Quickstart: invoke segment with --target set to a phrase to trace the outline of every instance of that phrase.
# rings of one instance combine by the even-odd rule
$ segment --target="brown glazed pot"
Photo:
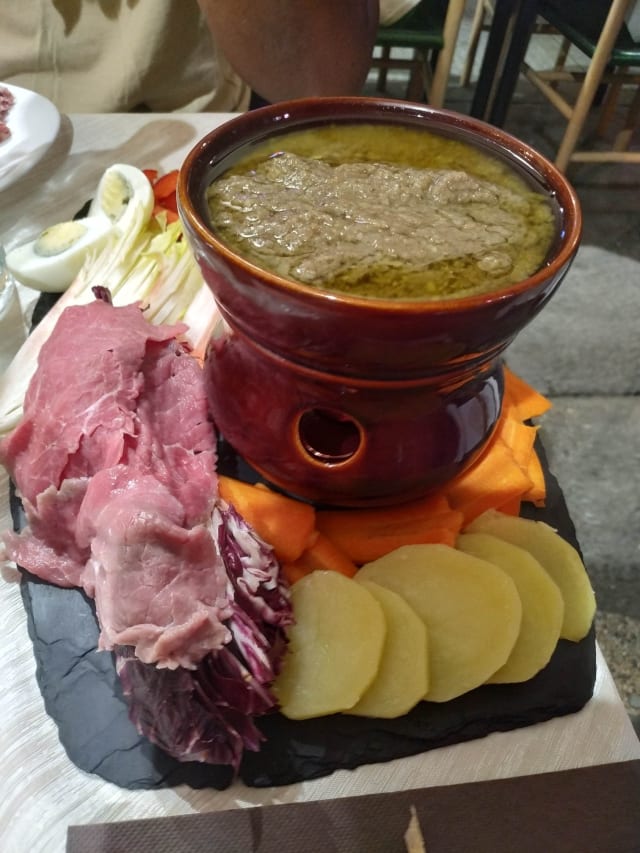
[[[186,235],[225,322],[222,331],[213,341],[207,365],[210,400],[217,427],[238,453],[273,483],[291,493],[317,502],[348,506],[389,504],[416,497],[450,480],[475,461],[491,439],[501,408],[503,392],[502,353],[518,332],[542,309],[565,275],[578,248],[582,225],[578,198],[562,174],[540,154],[503,131],[463,115],[400,101],[368,98],[319,98],[280,103],[238,116],[205,136],[187,156],[179,175],[178,204]],[[474,144],[504,160],[551,197],[557,216],[557,237],[544,266],[535,275],[496,293],[441,301],[355,298],[285,280],[248,263],[218,240],[208,224],[205,192],[212,180],[226,170],[249,145],[274,135],[320,123],[387,122],[423,128]]]

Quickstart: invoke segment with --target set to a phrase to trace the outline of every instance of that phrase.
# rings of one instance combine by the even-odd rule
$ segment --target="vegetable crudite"
[[[182,236],[182,229],[175,210],[175,191],[172,199],[168,187],[174,186],[177,176],[175,172],[158,178],[151,172],[151,178],[157,180],[161,196],[154,195],[154,187],[143,174],[152,195],[151,203],[140,204],[135,197],[127,205],[128,228],[122,231],[108,224],[109,232],[101,249],[85,252],[79,271],[25,342],[6,371],[0,378],[0,438],[15,427],[21,417],[23,400],[29,383],[36,369],[40,349],[51,333],[61,314],[68,306],[86,304],[94,299],[93,287],[108,288],[114,305],[126,305],[137,301],[143,306],[147,320],[157,323],[185,322],[184,336],[196,358],[203,359],[212,331],[219,319],[213,296],[203,280],[192,254]],[[111,174],[122,167],[112,167],[106,174]]]
[[[443,706],[484,686],[525,685],[544,671],[560,643],[580,643],[592,628],[596,600],[578,550],[547,524],[521,517],[524,508],[545,506],[548,486],[536,447],[537,419],[549,409],[549,401],[505,367],[504,405],[491,443],[470,469],[425,497],[388,507],[338,510],[299,500],[269,486],[217,471],[218,436],[208,408],[203,366],[219,313],[182,234],[175,203],[176,175],[116,167],[105,174],[96,196],[110,228],[103,247],[87,254],[77,275],[23,345],[0,382],[0,459],[13,477],[25,511],[27,528],[4,536],[8,555],[30,572],[55,585],[82,589],[95,604],[100,630],[99,648],[112,653],[132,720],[139,732],[179,761],[240,767],[247,754],[263,750],[266,736],[259,721],[275,715],[300,723],[337,715],[384,720],[401,719],[419,705]],[[34,241],[43,257],[75,243],[83,223],[76,227],[64,223]],[[152,200],[138,205],[134,184],[141,174]],[[83,370],[69,370],[68,340],[74,340],[73,359]]]

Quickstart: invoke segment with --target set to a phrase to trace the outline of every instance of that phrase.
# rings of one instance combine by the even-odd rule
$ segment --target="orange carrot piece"
[[[463,518],[462,513],[451,511],[448,518],[440,518],[440,525],[426,522],[422,528],[415,527],[413,523],[405,528],[398,527],[393,530],[382,530],[375,532],[354,528],[349,537],[340,536],[340,545],[358,566],[380,558],[404,545],[433,543],[454,546],[458,534],[462,528]]]
[[[288,570],[298,571],[306,574],[312,571],[323,570],[335,571],[348,577],[353,577],[356,573],[358,568],[351,558],[326,536],[320,532],[311,546],[306,549],[296,561],[288,566]]]
[[[523,494],[522,499],[533,503],[538,506],[543,506],[546,498],[546,485],[544,472],[538,456],[534,451],[530,456],[526,473],[532,484],[529,490]]]
[[[496,433],[496,438],[500,438],[509,449],[518,465],[527,473],[531,457],[535,455],[534,446],[538,428],[518,420],[509,413],[501,416]]]
[[[463,518],[461,513],[451,509],[443,494],[390,507],[355,510],[320,510],[316,515],[318,531],[329,539],[358,566],[379,558],[403,545],[414,544],[441,543],[453,545],[461,529]]]
[[[315,525],[315,509],[310,505],[287,497],[271,490],[221,475],[218,480],[220,497],[228,503],[234,506],[236,510],[264,541],[273,547],[276,556],[281,563],[293,563],[312,544],[316,536]]]
[[[167,196],[161,199],[156,199],[157,203],[164,209],[172,212],[178,214],[177,203],[177,198],[175,194]]]
[[[515,461],[530,480],[532,486],[521,496],[523,500],[530,501],[539,505],[543,505],[546,495],[546,485],[543,469],[534,447],[538,427],[529,425],[516,420],[507,414],[499,428],[498,434],[509,448]]]
[[[510,449],[502,439],[498,437],[476,463],[446,487],[446,494],[453,508],[463,513],[465,526],[485,511],[509,504],[509,502],[521,498],[532,486],[531,480],[515,460]]]
[[[308,574],[311,573],[312,569],[303,567],[299,560],[291,563],[282,563],[281,566],[282,571],[290,586],[292,585],[298,580]]]
[[[504,370],[505,382],[504,407],[513,411],[514,415],[523,421],[542,415],[550,409],[552,405],[551,401],[535,389],[524,380],[505,366]]]
[[[494,508],[496,509],[504,514],[515,516],[519,516],[520,514],[522,501],[519,497],[513,498],[501,505]]]
[[[158,169],[142,169],[143,172],[149,181],[153,185],[157,181],[158,177]]]
[[[178,174],[178,170],[172,170],[159,178],[153,185],[154,196],[156,200],[163,201],[171,196],[175,196],[177,186]]]
[[[169,224],[178,220],[178,214],[172,210],[169,209],[161,205],[157,204],[154,207],[152,212],[153,216],[164,215],[166,216],[166,220]]]
[[[339,519],[346,515],[350,518],[350,525],[354,523],[362,523],[372,527],[380,525],[388,525],[398,522],[403,523],[410,519],[422,520],[427,514],[433,516],[450,512],[451,507],[445,495],[439,492],[424,497],[393,505],[358,509],[332,510],[318,510],[318,525],[321,518],[326,523],[330,523],[334,518]]]

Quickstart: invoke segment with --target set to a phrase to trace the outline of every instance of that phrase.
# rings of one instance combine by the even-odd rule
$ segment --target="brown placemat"
[[[406,850],[403,838],[409,821],[411,805],[416,808],[428,853],[638,853],[640,849],[640,759],[627,762],[507,779],[305,803],[238,809],[213,813],[106,824],[69,827],[66,853],[257,853],[401,853]]]

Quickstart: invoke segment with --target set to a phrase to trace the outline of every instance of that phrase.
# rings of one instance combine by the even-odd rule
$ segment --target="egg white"
[[[69,245],[62,244],[57,252],[54,245],[44,254],[40,250],[44,231],[33,240],[6,252],[6,266],[15,279],[26,286],[46,292],[62,292],[71,284],[80,270],[88,253],[99,251],[104,247],[110,234],[116,232],[122,234],[143,228],[150,220],[155,203],[152,186],[145,174],[136,167],[125,164],[114,164],[106,169],[101,178],[86,218],[73,221],[85,227],[85,232]],[[143,213],[142,217],[137,214],[140,208]]]
[[[84,233],[68,247],[56,254],[40,255],[36,249],[41,235],[31,241],[6,252],[6,266],[15,279],[26,286],[46,292],[62,292],[70,285],[80,270],[89,251],[100,251],[113,231],[113,224],[104,216],[90,216],[78,221],[87,228]]]
[[[151,217],[155,202],[151,183],[143,172],[136,167],[125,164],[114,164],[106,169],[100,181],[89,211],[89,216],[105,216],[121,234],[131,230],[136,205],[141,206],[143,211],[142,223],[146,224]]]

